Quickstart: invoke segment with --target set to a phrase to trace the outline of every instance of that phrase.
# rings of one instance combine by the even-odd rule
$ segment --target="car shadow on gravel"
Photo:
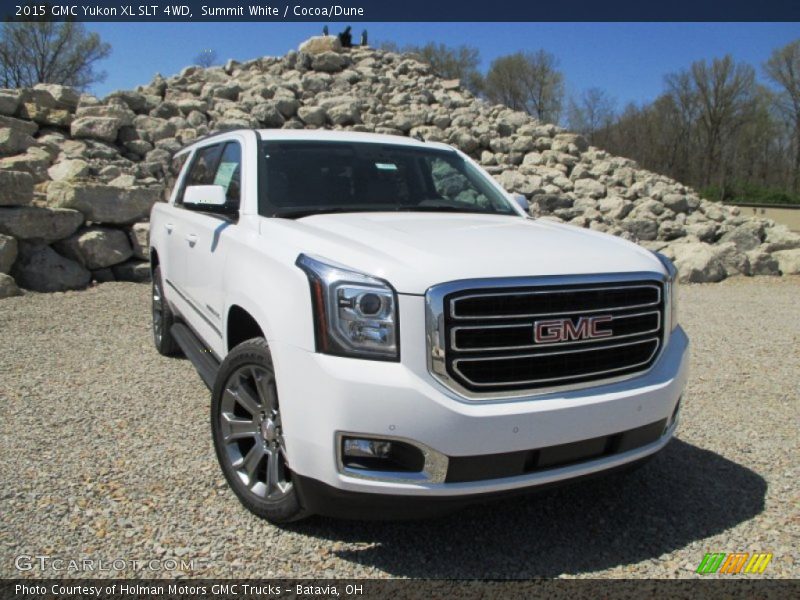
[[[372,566],[394,576],[433,578],[525,578],[587,573],[652,559],[681,548],[694,541],[718,534],[762,512],[768,483],[756,472],[710,451],[676,439],[646,466],[626,475],[614,475],[507,500],[470,507],[439,519],[394,522],[366,521],[361,522],[316,518],[295,525],[291,528],[299,534],[347,543],[332,549],[340,558],[367,566]]]

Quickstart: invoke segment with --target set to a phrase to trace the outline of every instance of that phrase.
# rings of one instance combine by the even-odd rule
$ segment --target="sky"
[[[629,102],[643,103],[653,100],[662,92],[664,75],[687,67],[695,60],[717,58],[729,53],[738,61],[748,62],[758,69],[774,49],[800,38],[800,24],[796,23],[354,23],[355,40],[366,27],[371,44],[392,40],[399,45],[439,42],[452,46],[467,44],[479,48],[484,72],[494,58],[521,50],[537,50],[542,48],[556,56],[566,80],[567,93],[572,96],[592,87],[604,89],[622,107]],[[87,23],[86,27],[112,45],[112,55],[97,66],[107,72],[107,79],[89,91],[101,97],[116,89],[127,89],[149,82],[157,72],[169,77],[189,65],[202,50],[214,49],[221,61],[228,59],[245,60],[267,55],[282,55],[310,36],[321,33],[324,23]],[[342,30],[346,24],[328,23],[331,34]]]

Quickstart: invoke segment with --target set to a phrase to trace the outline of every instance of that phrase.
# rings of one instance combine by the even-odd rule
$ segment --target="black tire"
[[[301,504],[297,489],[293,482],[286,452],[275,381],[275,373],[268,345],[263,338],[253,338],[238,345],[231,350],[220,366],[212,392],[211,423],[214,445],[219,464],[228,483],[242,504],[251,512],[276,524],[288,523],[307,516]]]
[[[160,266],[157,266],[153,272],[152,281],[152,324],[154,344],[158,352],[165,356],[174,356],[181,353],[181,349],[171,334],[170,330],[175,321],[175,318],[165,298]]]

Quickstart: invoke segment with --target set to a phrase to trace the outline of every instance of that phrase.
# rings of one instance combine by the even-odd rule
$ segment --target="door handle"
[[[165,228],[168,233],[172,233],[174,226],[172,223],[166,223],[165,226]]]
[[[196,243],[198,238],[196,234],[187,234],[186,237],[187,242],[188,242],[190,247],[194,247]]]

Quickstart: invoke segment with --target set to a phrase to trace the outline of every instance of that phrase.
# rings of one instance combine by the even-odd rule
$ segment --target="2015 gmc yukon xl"
[[[520,204],[464,154],[446,145],[382,135],[316,131],[240,130],[203,139],[178,153],[174,160],[175,185],[169,202],[155,205],[151,214],[152,310],[155,345],[163,355],[185,352],[212,391],[211,428],[218,461],[233,491],[250,511],[278,523],[312,514],[417,516],[443,507],[558,482],[636,463],[662,449],[674,435],[687,374],[688,339],[676,320],[675,270],[667,259],[616,237],[528,217]]]

